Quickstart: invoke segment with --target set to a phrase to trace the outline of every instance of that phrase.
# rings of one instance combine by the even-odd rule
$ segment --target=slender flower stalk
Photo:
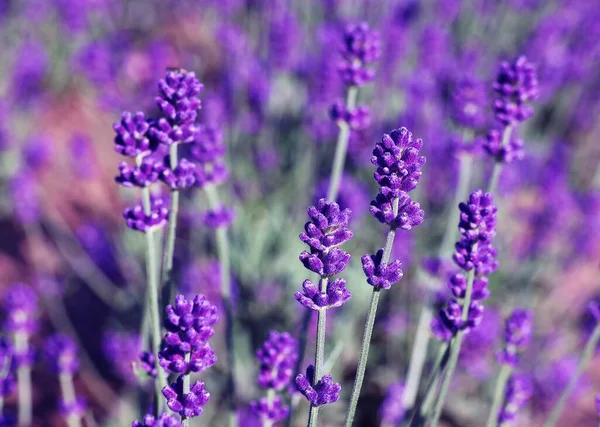
[[[13,393],[16,388],[16,384],[13,371],[11,372],[12,355],[13,351],[10,341],[4,337],[0,337],[0,411],[0,421],[3,421],[5,416],[3,413],[4,405],[4,398]]]
[[[318,312],[317,334],[314,365],[309,365],[305,375],[299,374],[296,378],[296,386],[311,404],[308,421],[308,425],[312,427],[317,425],[320,406],[336,402],[339,398],[340,385],[333,382],[331,375],[325,375],[323,369],[325,354],[326,313],[329,309],[341,306],[350,299],[351,294],[346,288],[345,279],[332,277],[344,271],[350,260],[350,254],[340,249],[341,245],[349,241],[355,235],[347,228],[351,213],[349,209],[341,210],[337,203],[320,199],[316,206],[309,207],[308,212],[310,220],[305,226],[305,232],[300,234],[300,240],[309,245],[310,251],[303,251],[300,255],[300,260],[306,268],[320,276],[318,287],[310,280],[304,280],[302,292],[296,292],[295,299],[306,308]]]
[[[28,343],[32,334],[37,330],[38,322],[36,318],[37,310],[37,296],[31,288],[23,284],[14,284],[6,293],[3,301],[6,314],[3,329],[12,335],[14,352],[13,356],[17,371],[18,405],[18,425],[31,426],[32,418],[32,395],[31,368],[34,358],[33,350]]]
[[[364,329],[357,371],[345,423],[346,427],[352,426],[365,374],[369,350],[381,289],[388,289],[402,278],[401,262],[397,260],[389,262],[397,228],[408,230],[423,223],[424,214],[418,203],[413,202],[408,193],[416,188],[426,158],[418,155],[422,145],[422,139],[413,139],[412,134],[405,128],[401,128],[384,135],[381,141],[376,144],[371,161],[377,168],[374,176],[380,187],[376,199],[371,202],[371,212],[380,222],[389,226],[384,247],[374,255],[366,255],[362,257],[363,269],[367,277],[367,281],[373,288],[370,304]]]
[[[593,300],[589,305],[588,310],[592,315],[596,321],[596,325],[590,337],[587,342],[577,366],[575,373],[571,376],[570,380],[551,412],[547,420],[544,425],[544,427],[554,427],[558,420],[570,395],[571,395],[577,384],[583,372],[592,358],[600,340],[600,304]]]

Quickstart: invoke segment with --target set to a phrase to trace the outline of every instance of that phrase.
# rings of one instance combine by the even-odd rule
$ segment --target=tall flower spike
[[[306,375],[299,374],[296,378],[295,382],[298,389],[307,399],[312,405],[317,407],[327,404],[334,403],[339,400],[341,388],[340,383],[334,383],[331,375],[325,375],[315,383],[315,371],[313,365],[309,365],[306,370]]]
[[[344,39],[341,51],[344,60],[339,64],[339,72],[345,84],[349,86],[360,86],[372,80],[375,76],[375,70],[366,67],[370,64],[378,60],[381,55],[381,39],[379,33],[370,29],[368,23],[361,23],[348,26],[344,34]]]
[[[506,321],[504,334],[505,340],[505,347],[498,356],[499,362],[514,367],[518,364],[519,358],[519,352],[526,348],[531,339],[532,329],[532,316],[530,311],[521,309],[514,310]]]
[[[257,351],[256,356],[260,362],[260,367],[258,379],[258,384],[263,388],[267,389],[271,388],[278,391],[284,390],[289,384],[293,375],[293,369],[298,357],[296,349],[296,340],[287,332],[280,333],[276,331],[271,331],[262,348]]]
[[[176,382],[164,387],[162,391],[164,396],[167,400],[167,405],[171,411],[178,413],[182,419],[186,419],[200,416],[203,412],[203,406],[210,400],[210,394],[205,389],[205,384],[200,381],[196,381],[190,388],[189,392],[185,393],[183,389],[184,383],[183,374],[177,378]]]
[[[503,407],[498,415],[497,421],[499,426],[509,426],[515,421],[519,410],[523,407],[530,398],[532,394],[532,386],[531,382],[527,377],[520,375],[513,375],[508,381],[505,392]]]

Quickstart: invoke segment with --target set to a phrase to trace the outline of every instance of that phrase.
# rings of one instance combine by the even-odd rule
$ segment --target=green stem
[[[173,262],[175,246],[177,221],[179,206],[179,197],[180,195],[178,190],[172,190],[171,194],[167,233],[165,251],[163,261],[163,266],[162,285],[166,287],[173,287]],[[176,168],[178,163],[178,144],[176,142],[170,146],[169,160],[170,158],[170,167],[173,172]]]
[[[502,162],[496,162],[494,166],[493,172],[488,186],[487,193],[493,193],[496,189],[499,179],[502,170],[503,164]],[[503,132],[501,145],[504,147],[509,143],[513,128],[511,125],[505,127]]]
[[[65,372],[60,374],[59,378],[61,390],[62,395],[64,404],[68,406],[75,404],[77,400],[73,382],[73,376],[69,373]],[[70,414],[67,418],[67,423],[69,427],[81,427],[81,420],[78,414]]]
[[[510,377],[512,370],[511,366],[503,364],[501,368],[496,382],[494,396],[490,412],[488,418],[487,422],[486,427],[496,427],[498,418],[498,414],[504,399],[505,390],[507,382]]]
[[[327,310],[322,308],[323,309],[318,310],[318,316],[317,333],[315,357],[315,365],[314,386],[319,382],[323,374],[323,370],[325,347],[326,325],[326,318]],[[308,424],[309,427],[316,427],[319,413],[319,406],[311,405]],[[327,292],[328,280],[326,277],[322,277],[319,286],[321,292]]]
[[[592,357],[600,339],[600,323],[598,323],[595,328],[586,345],[575,372],[571,378],[567,386],[561,395],[557,403],[553,409],[548,419],[544,425],[544,427],[553,427],[557,422],[559,417],[562,412],[568,398],[571,394],[584,370],[587,366]]]
[[[184,396],[190,393],[190,387],[191,377],[189,373],[183,376],[183,388],[182,392]],[[181,417],[181,423],[183,427],[188,427],[189,425],[189,418],[185,418]],[[190,353],[188,352],[185,356],[185,360],[186,364],[190,362]]]
[[[272,404],[273,404],[275,396],[275,390],[272,388],[268,388],[267,391],[267,401],[270,408]],[[262,422],[262,427],[271,427],[273,426],[273,422],[269,420],[263,419]]]
[[[338,122],[339,130],[335,153],[330,178],[327,200],[332,201],[336,201],[338,195],[346,157],[350,134],[350,128],[347,122]],[[348,88],[346,96],[345,107],[348,110],[355,108],[358,91],[358,87],[352,86]]]
[[[229,244],[227,234],[227,229],[223,227],[216,228],[216,239],[218,256],[221,267],[221,296],[225,313],[226,327],[226,347],[227,353],[226,357],[228,369],[227,376],[227,392],[229,407],[229,419],[228,423],[229,427],[237,427],[237,421],[236,409],[235,360],[234,333],[234,316],[231,298],[230,267]],[[216,188],[212,185],[205,186],[205,191],[210,209],[216,209],[220,206],[220,202]]]
[[[428,415],[437,395],[438,386],[444,367],[442,362],[448,355],[449,348],[449,343],[445,343],[441,345],[432,370],[427,383],[425,398],[420,408],[419,408],[414,412],[422,419]]]
[[[32,396],[31,373],[31,368],[27,362],[21,362],[17,370],[18,394],[18,422],[20,426],[30,426],[32,422]],[[15,354],[25,356],[29,350],[28,336],[22,332],[17,332],[14,337]]]
[[[352,426],[358,402],[366,368],[371,338],[379,300],[380,292],[380,288],[373,288],[370,304],[364,329],[358,366],[345,423],[345,427]],[[392,227],[388,232],[382,257],[381,264],[386,264],[390,261],[391,252],[395,237],[396,230]],[[399,200],[395,199],[393,205],[394,214],[397,215],[398,209],[398,204]]]
[[[451,342],[450,352],[450,357],[447,370],[441,388],[439,397],[435,407],[432,421],[429,427],[436,427],[438,423],[446,399],[453,374],[456,367],[464,335],[464,330],[460,330]],[[462,309],[462,321],[465,322],[468,318],[469,307],[471,302],[471,297],[475,272],[472,268],[468,276],[467,287]],[[473,251],[475,251],[477,245],[474,245]]]

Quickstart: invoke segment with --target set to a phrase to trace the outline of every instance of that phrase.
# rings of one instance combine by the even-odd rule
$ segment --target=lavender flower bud
[[[467,128],[478,129],[484,125],[486,120],[485,113],[488,104],[486,94],[486,89],[482,82],[472,78],[466,77],[456,83],[452,89],[451,96],[451,113],[455,122]]]
[[[536,66],[528,61],[525,56],[520,56],[512,63],[506,62],[502,62],[495,82],[492,89],[501,97],[494,101],[493,107],[497,120],[506,125],[514,125],[524,121],[530,117],[533,113],[533,109],[525,103],[536,99],[539,95],[537,72]]]
[[[394,426],[401,423],[405,414],[405,408],[402,401],[405,387],[404,383],[398,382],[391,384],[388,389],[384,400],[380,408],[380,413],[382,424]]]
[[[158,181],[160,175],[165,168],[163,161],[158,155],[146,155],[142,160],[140,166],[132,166],[126,162],[121,162],[119,165],[119,175],[114,179],[117,183],[125,187],[135,187],[145,188]]]
[[[157,418],[153,414],[148,414],[143,417],[142,421],[137,420],[132,423],[132,427],[182,427],[182,425],[178,419],[175,416],[164,413]]]
[[[293,370],[298,357],[296,340],[287,332],[280,333],[276,331],[271,331],[268,338],[263,345],[263,347],[256,352],[256,356],[260,362],[260,371],[258,377],[258,384],[262,387],[267,389],[271,388],[278,391],[286,388],[289,384],[293,374]]]
[[[497,357],[500,363],[516,367],[519,361],[519,352],[525,349],[528,345],[531,339],[532,329],[532,313],[526,310],[516,309],[509,317],[506,321],[505,328],[505,347]]]
[[[203,294],[197,294],[193,300],[188,300],[182,295],[178,295],[175,299],[175,304],[166,306],[166,313],[165,326],[168,331],[165,336],[164,341],[167,345],[176,347],[181,351],[188,352],[193,348],[197,348],[204,345],[208,339],[214,335],[213,325],[218,321],[217,308],[207,300]]]
[[[524,144],[523,140],[514,136],[514,131],[511,135],[510,140],[507,145],[502,145],[502,132],[496,129],[493,129],[488,132],[483,144],[483,149],[499,163],[510,163],[517,160],[522,160],[524,157]]]
[[[179,163],[173,171],[170,167],[164,167],[160,174],[160,179],[173,190],[180,190],[191,187],[195,183],[196,179],[195,171],[196,165],[184,158],[179,161]],[[166,157],[165,162],[168,164],[170,158]]]
[[[336,402],[339,399],[341,387],[339,383],[333,383],[332,375],[324,375],[315,385],[314,376],[314,365],[309,365],[306,370],[306,376],[301,374],[297,375],[295,382],[298,389],[313,406],[320,406]]]
[[[363,270],[367,278],[367,283],[376,288],[383,289],[390,289],[392,285],[401,280],[403,276],[403,272],[401,268],[402,263],[398,260],[386,264],[381,262],[383,255],[383,249],[379,249],[375,255],[365,255],[361,258]]]
[[[346,289],[346,284],[345,280],[341,278],[337,278],[328,284],[326,292],[321,292],[316,285],[309,280],[305,280],[303,284],[303,292],[296,292],[295,297],[303,306],[312,310],[327,309],[338,307],[342,305],[351,298],[352,294],[349,290]]]
[[[353,130],[362,130],[368,127],[371,122],[370,111],[367,106],[361,106],[348,110],[344,105],[343,101],[337,100],[331,107],[329,111],[330,117],[335,123],[345,122]]]
[[[234,210],[221,205],[213,210],[209,210],[204,213],[202,217],[202,221],[204,224],[206,226],[213,229],[225,227],[228,227],[235,218],[235,214]]]
[[[44,354],[46,361],[53,372],[57,374],[66,373],[72,375],[79,369],[79,360],[77,356],[77,348],[74,342],[68,335],[62,334],[57,334],[47,339],[44,348]]]
[[[343,37],[344,41],[341,52],[343,59],[338,68],[343,82],[349,86],[360,86],[372,80],[375,75],[375,71],[366,67],[380,58],[381,52],[381,41],[379,33],[371,30],[366,22],[359,24],[349,25],[346,29]]]
[[[190,146],[190,154],[192,159],[196,165],[195,173],[197,186],[202,187],[208,184],[218,184],[225,181],[228,178],[229,172],[224,159],[226,148],[223,142],[223,137],[222,132],[215,128],[207,126],[203,126]]]
[[[4,296],[3,303],[6,314],[4,322],[4,329],[8,332],[15,334],[22,333],[29,336],[33,334],[37,328],[38,324],[36,317],[38,306],[38,302],[37,295],[31,287],[19,283],[11,286],[6,292]]]
[[[503,406],[498,415],[498,422],[500,426],[507,426],[512,424],[516,419],[519,409],[521,409],[530,398],[532,394],[532,385],[530,379],[522,375],[514,375],[508,380],[504,398]]]
[[[160,228],[166,225],[169,211],[167,201],[161,197],[153,197],[151,200],[151,213],[148,215],[145,214],[143,205],[140,204],[130,208],[126,208],[123,215],[127,226],[132,229],[137,231],[146,232],[151,229]]]
[[[192,372],[202,372],[216,363],[217,359],[214,351],[210,345],[205,342],[193,347],[190,351],[182,351],[179,346],[169,345],[163,342],[162,350],[158,354],[160,366],[168,372],[178,374],[182,374],[186,375]],[[188,352],[190,355],[190,359],[187,363],[185,359]]]
[[[448,287],[452,293],[456,298],[465,299],[467,288],[467,279],[462,273],[457,273],[452,275],[448,283]],[[474,279],[472,286],[471,300],[482,300],[487,298],[490,294],[488,287],[488,279],[485,277],[479,277]]]
[[[203,412],[203,406],[210,400],[210,393],[206,391],[204,382],[196,381],[190,388],[189,393],[183,393],[183,375],[180,375],[175,382],[163,388],[162,392],[167,401],[167,405],[170,410],[179,414],[184,419],[200,416]]]
[[[155,362],[155,357],[153,353],[146,351],[144,351],[139,353],[139,360],[142,370],[148,374],[152,378],[156,378],[158,373]]]
[[[115,151],[120,154],[125,156],[134,157],[149,152],[151,148],[147,133],[150,126],[143,112],[138,112],[134,115],[129,112],[122,112],[121,121],[114,124],[113,128],[116,133],[115,141]]]
[[[281,397],[277,396],[270,401],[266,398],[262,398],[256,401],[250,401],[250,410],[259,417],[264,422],[276,423],[285,419],[289,413],[289,407],[286,405]]]

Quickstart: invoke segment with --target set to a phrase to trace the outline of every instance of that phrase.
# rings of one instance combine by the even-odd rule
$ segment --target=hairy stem
[[[501,368],[496,382],[494,396],[492,403],[491,409],[489,414],[487,422],[486,427],[496,427],[498,418],[498,414],[504,399],[505,390],[507,382],[512,372],[512,369],[509,365],[503,364]]]
[[[172,190],[171,194],[167,233],[163,264],[162,285],[166,287],[173,287],[173,262],[175,246],[177,221],[179,206],[179,190]],[[174,171],[178,163],[178,144],[175,143],[170,146],[169,158],[170,162],[170,168]]]
[[[364,329],[356,377],[354,383],[349,406],[345,422],[345,427],[352,426],[358,402],[366,368],[371,338],[375,320],[380,293],[380,288],[373,288],[370,304]],[[386,264],[390,261],[392,247],[394,242],[396,231],[393,227],[387,232],[386,242],[381,260],[381,264]],[[393,205],[394,214],[397,215],[398,209],[398,204],[399,200],[395,199]]]
[[[191,378],[190,373],[188,373],[184,375],[183,380],[183,388],[182,392],[184,396],[190,393],[190,386]],[[185,418],[181,417],[181,423],[183,427],[188,427],[189,425],[189,418]],[[185,360],[186,364],[189,364],[191,355],[188,351],[185,356]]]
[[[228,369],[227,376],[227,392],[229,407],[229,427],[237,427],[236,403],[235,368],[234,325],[234,316],[231,298],[230,267],[229,242],[227,235],[227,229],[223,227],[216,228],[216,240],[218,256],[221,267],[221,296],[225,313],[226,327],[226,345],[227,355],[226,357]],[[205,192],[210,208],[215,209],[220,206],[220,202],[216,188],[212,185],[206,185]]]
[[[493,193],[496,189],[503,166],[502,162],[496,162],[494,166],[493,172],[488,187],[487,192]],[[513,128],[511,125],[505,127],[503,132],[501,145],[505,146],[509,143]]]
[[[346,157],[350,134],[350,128],[347,122],[341,122],[338,124],[339,130],[334,159],[330,176],[330,182],[327,196],[327,200],[332,201],[336,201],[338,195]],[[346,96],[345,107],[348,110],[355,108],[358,91],[358,87],[352,86],[348,88]]]
[[[580,359],[576,370],[552,411],[548,419],[544,425],[544,427],[553,427],[556,423],[562,412],[568,398],[574,389],[581,375],[591,359],[600,339],[600,323],[598,323],[595,328],[586,345]]]
[[[314,386],[319,382],[323,374],[324,356],[325,350],[326,318],[327,310],[322,308],[318,312],[317,337],[316,342],[315,361],[315,365]],[[319,406],[311,405],[308,423],[309,427],[317,427],[317,422],[319,410]],[[321,277],[319,286],[321,292],[327,292],[328,280],[326,277]]]
[[[73,382],[73,378],[71,374],[66,372],[60,374],[59,378],[62,396],[64,404],[68,407],[76,403],[77,399]],[[69,414],[66,420],[69,427],[81,427],[81,420],[78,414]]]
[[[28,363],[21,361],[17,369],[18,397],[18,424],[21,426],[30,426],[32,422],[32,395],[31,372],[31,368]],[[29,350],[28,336],[22,332],[17,332],[14,336],[14,340],[15,354],[25,358]]]
[[[451,340],[450,357],[446,373],[440,390],[440,394],[434,410],[432,421],[430,425],[432,427],[436,427],[440,418],[448,392],[451,380],[456,367],[464,335],[464,330],[459,330],[455,338]],[[466,292],[462,309],[462,319],[463,323],[467,320],[471,299],[475,270],[471,269],[469,272]],[[476,245],[474,245],[474,250],[476,250]]]

